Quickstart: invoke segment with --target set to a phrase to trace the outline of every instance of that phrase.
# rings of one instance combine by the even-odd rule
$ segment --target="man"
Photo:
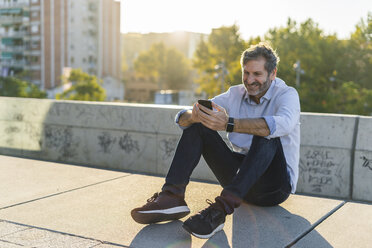
[[[156,193],[143,207],[133,209],[131,213],[134,220],[140,223],[146,224],[183,218],[191,212],[184,200],[185,190],[190,178],[191,173],[198,163],[202,155],[223,188],[221,195],[215,198],[215,202],[207,201],[210,206],[185,221],[183,225],[184,229],[193,235],[200,238],[208,238],[223,228],[226,215],[230,215],[243,201],[260,206],[273,206],[281,203],[287,199],[290,194],[295,192],[298,174],[300,135],[299,121],[300,117],[300,106],[299,99],[296,89],[288,86],[280,79],[276,77],[279,58],[270,46],[262,42],[244,51],[241,57],[242,75],[243,84],[232,87],[226,92],[211,99],[213,110],[196,103],[191,110],[180,111],[176,117],[176,121],[183,130],[175,155],[160,194]],[[226,130],[233,150],[228,147],[216,131]]]

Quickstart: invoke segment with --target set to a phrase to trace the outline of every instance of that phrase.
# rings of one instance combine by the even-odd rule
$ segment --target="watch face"
[[[226,131],[228,132],[232,132],[234,127],[234,124],[232,123],[228,123],[227,126]]]
[[[234,128],[234,118],[230,117],[229,116],[228,122],[226,128],[226,132],[232,132]]]

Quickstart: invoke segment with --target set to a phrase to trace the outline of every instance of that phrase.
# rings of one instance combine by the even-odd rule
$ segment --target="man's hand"
[[[225,109],[222,107],[212,102],[212,107],[218,111],[211,110],[199,104],[196,105],[198,105],[198,109],[197,114],[198,118],[203,125],[213,130],[218,131],[225,131],[228,120],[228,115]]]
[[[189,110],[184,113],[180,116],[179,123],[180,126],[188,127],[194,123],[199,123],[200,121],[198,113],[200,112],[199,108],[198,107],[198,103],[195,103],[192,110]]]

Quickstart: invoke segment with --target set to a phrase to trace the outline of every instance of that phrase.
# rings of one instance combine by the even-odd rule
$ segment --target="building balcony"
[[[24,55],[28,55],[39,56],[41,55],[41,51],[39,50],[27,50],[23,52]]]
[[[25,51],[26,50],[25,46],[22,45],[18,46],[9,46],[1,45],[0,47],[0,51],[2,52],[6,52],[21,53]]]
[[[18,8],[29,7],[30,5],[30,1],[28,0],[23,0],[25,1],[9,2],[1,2],[0,5],[0,9]]]
[[[1,16],[0,19],[0,24],[4,25],[17,24],[23,23],[25,22],[29,22],[30,18],[29,17],[17,16]]]
[[[25,67],[27,63],[26,60],[3,60],[0,62],[1,66],[5,67],[4,66],[8,67],[21,68]]]
[[[37,71],[41,70],[41,65],[39,64],[34,64],[30,65],[26,65],[24,66],[24,70]]]
[[[12,32],[4,32],[0,33],[0,37],[5,38],[19,38],[30,35],[30,33],[26,31],[20,31],[14,32],[14,31]]]

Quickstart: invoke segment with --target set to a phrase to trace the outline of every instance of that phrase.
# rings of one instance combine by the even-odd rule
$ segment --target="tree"
[[[239,32],[239,28],[236,24],[228,27],[223,27],[212,30],[212,32],[209,36],[208,41],[202,41],[198,46],[195,53],[193,61],[193,67],[197,69],[199,76],[197,82],[199,85],[199,91],[204,91],[210,97],[221,93],[221,88],[227,89],[230,84],[235,85],[241,83],[241,73],[240,58],[241,54],[244,50],[246,45],[244,41],[240,36]],[[225,72],[217,71],[225,68]],[[224,78],[221,78],[222,74]]]
[[[175,90],[186,89],[190,87],[191,79],[191,69],[189,63],[184,55],[180,52],[179,52],[174,48],[168,48],[162,43],[156,43],[147,51],[141,53],[138,57],[134,63],[134,68],[138,76],[154,79],[152,80],[159,85],[159,89],[170,89]]]
[[[14,77],[0,77],[0,96],[18,97],[33,98],[46,98],[46,93],[38,88],[37,86],[33,84],[19,79]]]
[[[344,41],[345,50],[345,54],[343,56],[343,62],[344,66],[339,72],[339,77],[347,81],[353,81],[358,84],[365,88],[372,89],[372,85],[371,81],[372,75],[372,12],[370,12],[365,20],[361,19],[361,21],[356,25],[355,30],[351,35],[349,40]]]
[[[340,87],[336,89],[332,89],[331,94],[330,100],[324,104],[326,104],[325,108],[330,112],[335,113],[351,114],[372,115],[372,89],[367,89],[351,81],[343,83]]]
[[[272,29],[265,35],[265,39],[270,41],[278,51],[281,61],[278,70],[278,77],[282,78],[290,85],[294,86],[299,91],[302,111],[321,112],[351,113],[358,114],[368,114],[368,108],[362,107],[369,104],[365,102],[369,94],[367,89],[363,88],[363,84],[360,79],[363,74],[362,68],[358,68],[355,64],[362,58],[365,51],[359,53],[359,58],[354,58],[352,54],[356,54],[353,42],[339,40],[336,35],[325,35],[323,31],[318,28],[318,24],[309,19],[299,25],[294,21],[289,18],[286,27]],[[293,67],[296,61],[300,61],[304,74],[301,75],[300,85],[296,85],[296,73]],[[362,95],[362,91],[365,97],[356,98],[357,94]]]
[[[106,95],[104,88],[100,84],[100,82],[97,77],[83,72],[81,69],[73,69],[68,79],[68,81],[72,82],[72,86],[67,90],[60,94],[56,94],[56,99],[76,100],[89,101],[105,101]]]

